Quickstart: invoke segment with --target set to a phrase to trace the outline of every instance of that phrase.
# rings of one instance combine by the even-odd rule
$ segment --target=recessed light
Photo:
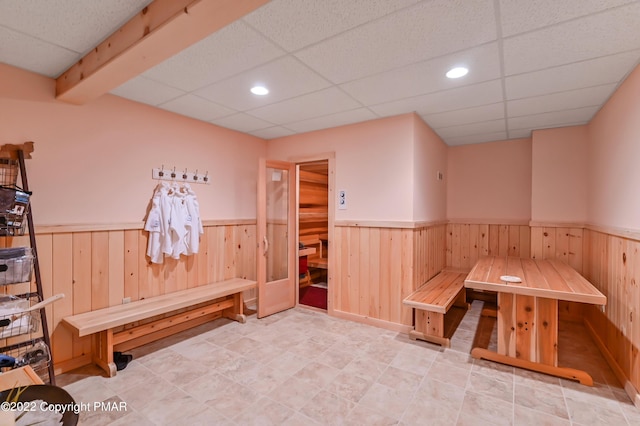
[[[457,67],[450,69],[446,74],[447,77],[453,79],[462,77],[466,75],[469,71],[467,68],[463,67]]]
[[[261,96],[267,95],[269,92],[269,91],[266,87],[257,85],[251,88],[250,90],[253,94]]]

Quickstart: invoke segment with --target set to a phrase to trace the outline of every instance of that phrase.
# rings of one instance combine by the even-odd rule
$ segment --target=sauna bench
[[[125,351],[221,317],[225,317],[243,323],[247,320],[243,312],[244,305],[243,296],[244,291],[256,288],[256,281],[235,278],[189,289],[79,314],[63,318],[63,322],[80,337],[92,336],[92,361],[106,371],[110,378],[116,375],[116,366],[113,359],[114,350]],[[135,323],[166,314],[170,314],[163,318],[140,324]]]
[[[415,314],[415,329],[409,332],[409,338],[423,340],[446,347],[450,347],[450,338],[453,333],[452,327],[447,327],[451,322],[445,323],[445,316],[454,305],[468,309],[464,284],[467,273],[465,272],[444,270],[428,281],[403,300],[403,304],[414,308]]]

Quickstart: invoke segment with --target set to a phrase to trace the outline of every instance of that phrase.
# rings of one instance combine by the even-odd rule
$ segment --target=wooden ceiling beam
[[[155,0],[83,57],[56,79],[56,99],[75,104],[83,104],[108,92],[222,28],[228,25],[268,2],[270,0]]]

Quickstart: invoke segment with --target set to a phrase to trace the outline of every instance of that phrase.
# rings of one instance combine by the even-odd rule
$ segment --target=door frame
[[[295,196],[296,200],[295,217],[295,231],[296,247],[298,247],[299,241],[299,187],[299,175],[300,165],[304,163],[323,161],[328,161],[328,246],[327,271],[327,284],[328,288],[327,297],[327,314],[332,316],[334,312],[334,291],[336,287],[335,283],[335,268],[336,260],[335,255],[336,251],[333,245],[335,229],[335,206],[336,202],[335,197],[335,152],[326,152],[313,155],[291,157],[287,160],[295,164],[296,178],[296,187]],[[299,285],[296,285],[296,306],[299,306]],[[298,262],[296,262],[296,276],[299,276]]]

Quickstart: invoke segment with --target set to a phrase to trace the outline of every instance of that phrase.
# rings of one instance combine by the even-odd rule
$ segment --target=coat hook
[[[197,168],[193,176],[193,180],[196,181],[198,180],[198,170]]]
[[[174,165],[173,172],[171,174],[171,178],[175,178],[176,176],[176,168]]]
[[[162,165],[162,167],[159,173],[158,172],[159,177],[163,177],[164,175],[164,165]]]
[[[183,173],[182,177],[185,181],[187,178],[187,168],[185,168]]]
[[[205,174],[204,179],[203,177],[204,182],[208,182],[208,170]]]

